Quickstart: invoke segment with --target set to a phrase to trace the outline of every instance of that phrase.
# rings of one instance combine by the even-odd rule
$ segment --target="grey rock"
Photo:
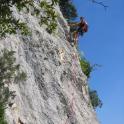
[[[92,107],[89,107],[88,103],[90,102],[89,98],[89,94],[83,94],[83,89],[84,91],[87,84],[87,80],[86,76],[82,73],[78,57],[78,53],[75,47],[72,47],[66,39],[66,34],[70,28],[66,27],[63,27],[63,25],[67,25],[67,23],[63,17],[58,7],[56,7],[56,10],[60,16],[58,18],[58,29],[55,34],[51,35],[46,32],[44,28],[39,26],[38,19],[30,14],[18,13],[15,9],[15,16],[25,21],[28,20],[28,24],[32,31],[32,35],[30,36],[12,35],[0,40],[0,49],[7,48],[7,49],[16,51],[15,58],[16,56],[17,63],[21,65],[22,70],[27,73],[27,80],[22,82],[16,83],[12,83],[9,87],[11,91],[16,91],[15,96],[12,107],[8,107],[6,110],[6,118],[9,124],[18,124],[22,123],[27,124],[99,124],[98,119],[97,121],[96,115]]]

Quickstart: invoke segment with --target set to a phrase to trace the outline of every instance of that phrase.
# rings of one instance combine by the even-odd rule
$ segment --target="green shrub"
[[[91,90],[93,91],[89,90],[89,92],[91,103],[94,109],[97,109],[95,108],[100,107],[101,108],[103,104],[101,100],[100,100],[96,90]]]
[[[0,124],[7,124],[7,122],[5,120],[5,109],[2,102],[1,104],[0,102]]]
[[[83,57],[81,57],[80,61],[80,65],[83,72],[87,77],[87,78],[91,78],[90,77],[91,72],[95,70],[97,66],[98,67],[102,67],[100,66],[102,65],[96,64],[91,65],[89,61],[88,61]]]
[[[89,78],[91,73],[95,68],[96,66],[100,67],[100,65],[96,64],[92,65],[83,57],[82,57],[80,53],[81,58],[80,61],[81,68],[83,72],[87,77],[88,78]],[[96,90],[90,90],[90,87],[88,91],[89,91],[90,100],[91,104],[95,110],[97,107],[100,107],[101,109],[102,105],[102,101],[100,100]]]
[[[89,78],[91,73],[93,69],[93,65],[92,67],[91,65],[85,58],[81,58],[80,61],[80,65],[83,72],[87,77],[88,78]]]
[[[26,81],[27,77],[27,74],[26,73],[22,71],[23,72],[19,72],[18,74],[15,78],[15,82],[22,81]]]
[[[46,28],[47,32],[52,33],[54,32],[57,26],[57,20],[56,22],[57,15],[54,9],[54,5],[58,3],[58,0],[52,0],[52,3],[49,3],[44,0],[44,2],[43,0],[40,4],[40,7],[44,10],[44,14],[46,15],[42,16],[41,15],[40,25],[44,25],[43,24],[47,25],[47,30]]]
[[[6,106],[8,102],[8,99],[12,96],[14,95],[14,91],[10,91],[8,87],[5,86],[5,84],[8,85],[11,83],[11,79],[15,79],[17,75],[19,77],[21,77],[19,76],[26,78],[24,71],[21,75],[19,74],[21,73],[17,73],[20,71],[20,65],[16,65],[15,63],[16,59],[15,60],[14,53],[16,52],[12,51],[9,51],[5,49],[4,48],[3,53],[0,57],[0,124],[7,124],[7,122],[5,120],[5,112]]]
[[[15,34],[16,32],[16,30],[20,30],[22,34],[27,34],[29,32],[27,27],[26,24],[25,24],[19,20],[15,19],[12,14],[14,12],[11,10],[11,6],[12,8],[14,4],[20,12],[23,8],[27,8],[27,12],[30,4],[30,6],[33,6],[33,1],[31,0],[1,0],[0,3],[0,36],[2,37],[6,35],[7,33],[11,34]]]

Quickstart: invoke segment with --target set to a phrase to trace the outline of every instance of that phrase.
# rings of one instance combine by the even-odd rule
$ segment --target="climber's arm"
[[[67,26],[73,26],[71,27],[75,26],[78,26],[80,24],[76,22],[72,22],[67,24],[69,25]]]

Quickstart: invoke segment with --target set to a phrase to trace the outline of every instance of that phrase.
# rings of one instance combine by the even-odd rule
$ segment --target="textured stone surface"
[[[27,80],[23,82],[18,82],[17,84],[13,83],[9,85],[10,90],[16,91],[16,97],[12,102],[14,103],[12,107],[8,107],[6,111],[6,116],[9,124],[52,124],[99,124],[96,118],[96,115],[93,109],[88,105],[89,101],[89,96],[86,89],[87,84],[87,80],[86,76],[82,73],[79,62],[77,50],[69,44],[66,40],[65,32],[67,32],[67,27],[62,26],[67,24],[61,14],[58,7],[56,7],[58,14],[60,15],[58,19],[58,29],[54,35],[48,34],[43,28],[39,26],[37,18],[32,16],[30,13],[26,14],[22,13],[18,14],[15,9],[14,14],[15,16],[29,23],[28,25],[32,31],[32,36],[22,36],[18,34],[14,36],[12,35],[0,40],[0,49],[7,48],[7,49],[16,51],[15,56],[17,60],[17,63],[21,65],[22,70],[27,73]]]

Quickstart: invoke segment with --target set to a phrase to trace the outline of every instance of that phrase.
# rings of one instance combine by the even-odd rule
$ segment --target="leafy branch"
[[[103,1],[98,2],[97,0],[90,0],[91,2],[102,6],[105,8],[103,9],[107,9],[109,7],[102,2]]]
[[[3,51],[3,55],[0,56],[0,124],[7,124],[7,122],[5,120],[5,110],[6,108],[10,97],[15,96],[15,94],[14,96],[15,91],[10,91],[9,89],[9,85],[12,81],[13,78],[15,80],[16,77],[22,77],[17,79],[19,80],[17,81],[21,80],[25,80],[26,78],[26,73],[22,72],[20,74],[20,66],[18,63],[17,65],[15,64],[16,58],[15,60],[14,53],[16,52],[12,51],[9,51],[5,49]]]
[[[43,24],[47,25],[47,26],[46,30],[50,33],[54,32],[57,26],[57,21],[56,20],[57,16],[54,8],[54,5],[58,3],[58,0],[52,0],[52,3],[46,2],[45,0],[40,3],[40,7],[42,8],[44,12],[44,16],[41,16],[40,25],[44,25]]]
[[[40,25],[45,24],[47,27],[48,32],[52,33],[56,28],[57,27],[56,18],[57,16],[55,12],[54,7],[58,2],[58,0],[52,0],[52,2],[46,2],[45,0],[39,3],[39,5],[41,9],[38,9],[35,7],[34,0],[1,0],[0,3],[0,37],[5,37],[7,33],[8,34],[15,34],[18,32],[16,31],[21,31],[22,36],[23,35],[26,35],[30,33],[28,26],[23,22],[21,20],[17,19],[13,16],[13,12],[12,7],[15,6],[19,12],[24,10],[23,9],[25,8],[28,13],[30,10],[30,6],[34,11],[34,15],[36,16],[40,16]],[[43,11],[44,9],[45,16],[42,16],[40,13],[42,8]]]

